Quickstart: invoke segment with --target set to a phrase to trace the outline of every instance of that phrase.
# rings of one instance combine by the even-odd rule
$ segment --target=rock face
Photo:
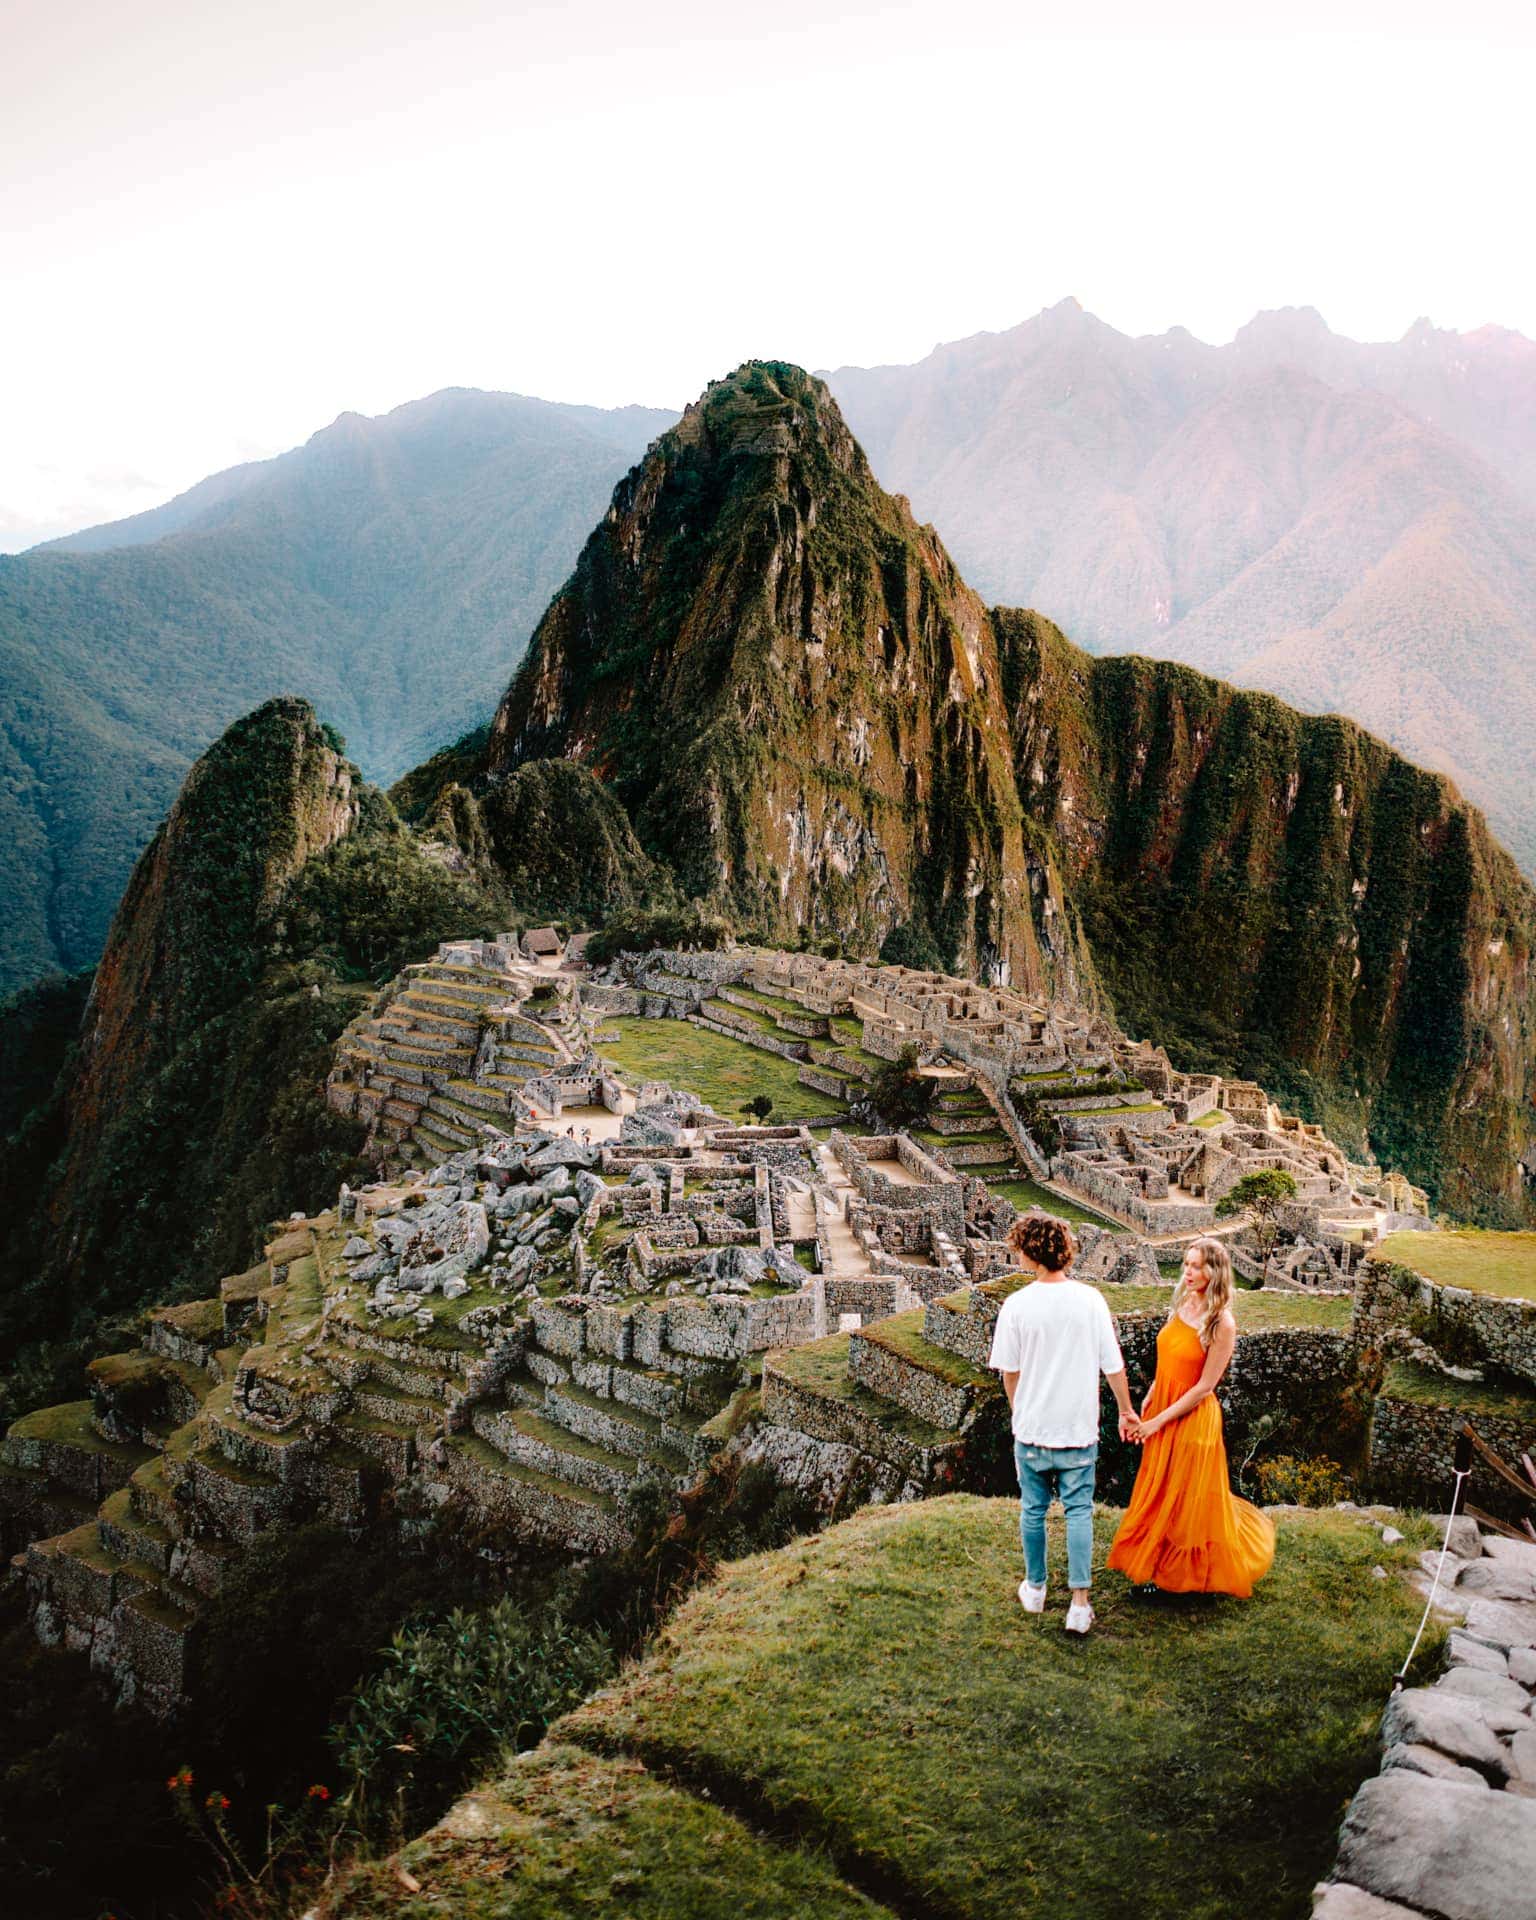
[[[1084,967],[1049,840],[1026,820],[1016,790],[996,639],[986,610],[960,579],[932,530],[918,527],[904,503],[881,492],[824,387],[794,367],[754,362],[711,388],[620,486],[567,586],[550,607],[494,722],[488,756],[492,774],[554,756],[579,759],[603,776],[629,810],[642,844],[671,867],[684,893],[712,899],[775,938],[805,926],[876,945],[894,925],[913,923],[973,968],[1007,964],[1016,983],[1081,985]]]
[[[891,957],[996,974],[1084,1001],[1102,984],[1122,1021],[1173,1047],[1184,1067],[1243,1073],[1295,1099],[1342,1140],[1372,1144],[1453,1209],[1512,1223],[1531,1215],[1519,1159],[1532,1134],[1536,897],[1457,791],[1345,720],[1308,716],[1163,661],[1090,658],[1036,614],[982,608],[933,534],[879,488],[824,387],[797,369],[755,362],[713,386],[620,486],[500,706],[487,748],[486,778],[559,756],[591,769],[627,808],[640,843],[680,885],[772,939],[804,926],[862,948],[892,938]]]

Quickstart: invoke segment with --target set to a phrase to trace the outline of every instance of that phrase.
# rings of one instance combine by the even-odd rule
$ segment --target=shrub
[[[1265,1504],[1287,1504],[1318,1508],[1333,1506],[1348,1495],[1349,1484],[1342,1466],[1336,1461],[1323,1457],[1310,1459],[1284,1454],[1255,1463],[1254,1472],[1261,1501]]]
[[[458,1609],[437,1623],[399,1629],[384,1652],[382,1668],[354,1691],[345,1718],[332,1728],[330,1743],[344,1776],[353,1816],[422,1818],[431,1814],[461,1788],[475,1764],[502,1748],[521,1750],[536,1744],[551,1721],[572,1707],[611,1673],[615,1661],[605,1633],[573,1625],[558,1611],[536,1616],[512,1598],[502,1598],[483,1610]]]

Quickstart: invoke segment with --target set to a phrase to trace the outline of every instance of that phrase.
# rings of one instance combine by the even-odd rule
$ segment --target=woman
[[[1214,1238],[1198,1238],[1188,1247],[1167,1320],[1157,1339],[1157,1369],[1135,1437],[1144,1443],[1144,1453],[1127,1513],[1106,1562],[1137,1584],[1152,1584],[1166,1592],[1217,1592],[1246,1597],[1273,1562],[1275,1539],[1273,1524],[1260,1510],[1231,1494],[1220,1407],[1214,1396],[1235,1348],[1236,1324],[1230,1308],[1233,1270],[1227,1249]]]

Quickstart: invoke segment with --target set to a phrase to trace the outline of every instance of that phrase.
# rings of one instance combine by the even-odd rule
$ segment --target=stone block
[[[1502,1675],[1511,1670],[1503,1653],[1499,1650],[1473,1638],[1464,1632],[1458,1630],[1451,1633],[1448,1645],[1448,1655],[1452,1666],[1468,1667],[1493,1674]]]
[[[1516,1540],[1506,1536],[1491,1533],[1483,1538],[1483,1553],[1498,1562],[1520,1568],[1536,1581],[1536,1541]]]
[[[1511,1766],[1516,1779],[1528,1785],[1536,1784],[1536,1729],[1516,1731],[1510,1743]]]
[[[1452,1759],[1474,1767],[1499,1780],[1508,1772],[1507,1755],[1476,1701],[1434,1688],[1414,1688],[1395,1693],[1389,1702],[1382,1723],[1383,1745],[1420,1744],[1434,1747]]]
[[[1536,1648],[1536,1604],[1508,1602],[1485,1598],[1474,1598],[1466,1611],[1465,1629],[1472,1637],[1480,1639],[1508,1653],[1516,1648]]]
[[[1536,1648],[1520,1646],[1512,1648],[1507,1655],[1507,1666],[1511,1677],[1527,1688],[1536,1687]]]
[[[1536,1920],[1536,1803],[1510,1794],[1487,1794],[1462,1785],[1395,1769],[1365,1782],[1352,1802],[1343,1827],[1337,1870],[1343,1880],[1387,1900],[1395,1900],[1449,1920]]]
[[[1437,1778],[1489,1790],[1489,1784],[1484,1775],[1449,1758],[1431,1747],[1420,1744],[1400,1744],[1388,1748],[1382,1763],[1382,1772],[1399,1768]]]
[[[1395,1902],[1383,1900],[1359,1888],[1339,1882],[1330,1882],[1314,1889],[1312,1920],[1422,1920],[1414,1911]]]
[[[1530,1725],[1530,1697],[1523,1688],[1507,1676],[1458,1665],[1450,1669],[1436,1684],[1435,1690],[1475,1701],[1495,1733],[1508,1734]]]
[[[1517,1562],[1488,1557],[1463,1565],[1458,1577],[1457,1586],[1461,1591],[1479,1594],[1493,1599],[1511,1601],[1536,1601],[1536,1576]]]

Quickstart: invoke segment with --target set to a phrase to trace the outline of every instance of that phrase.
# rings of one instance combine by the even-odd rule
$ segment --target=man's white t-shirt
[[[1099,1375],[1121,1372],[1124,1364],[1107,1301],[1096,1288],[1076,1280],[1027,1283],[1005,1300],[996,1322],[989,1366],[1020,1375],[1013,1404],[1013,1432],[1016,1442],[1053,1448],[1078,1448],[1096,1444],[1099,1433]]]

